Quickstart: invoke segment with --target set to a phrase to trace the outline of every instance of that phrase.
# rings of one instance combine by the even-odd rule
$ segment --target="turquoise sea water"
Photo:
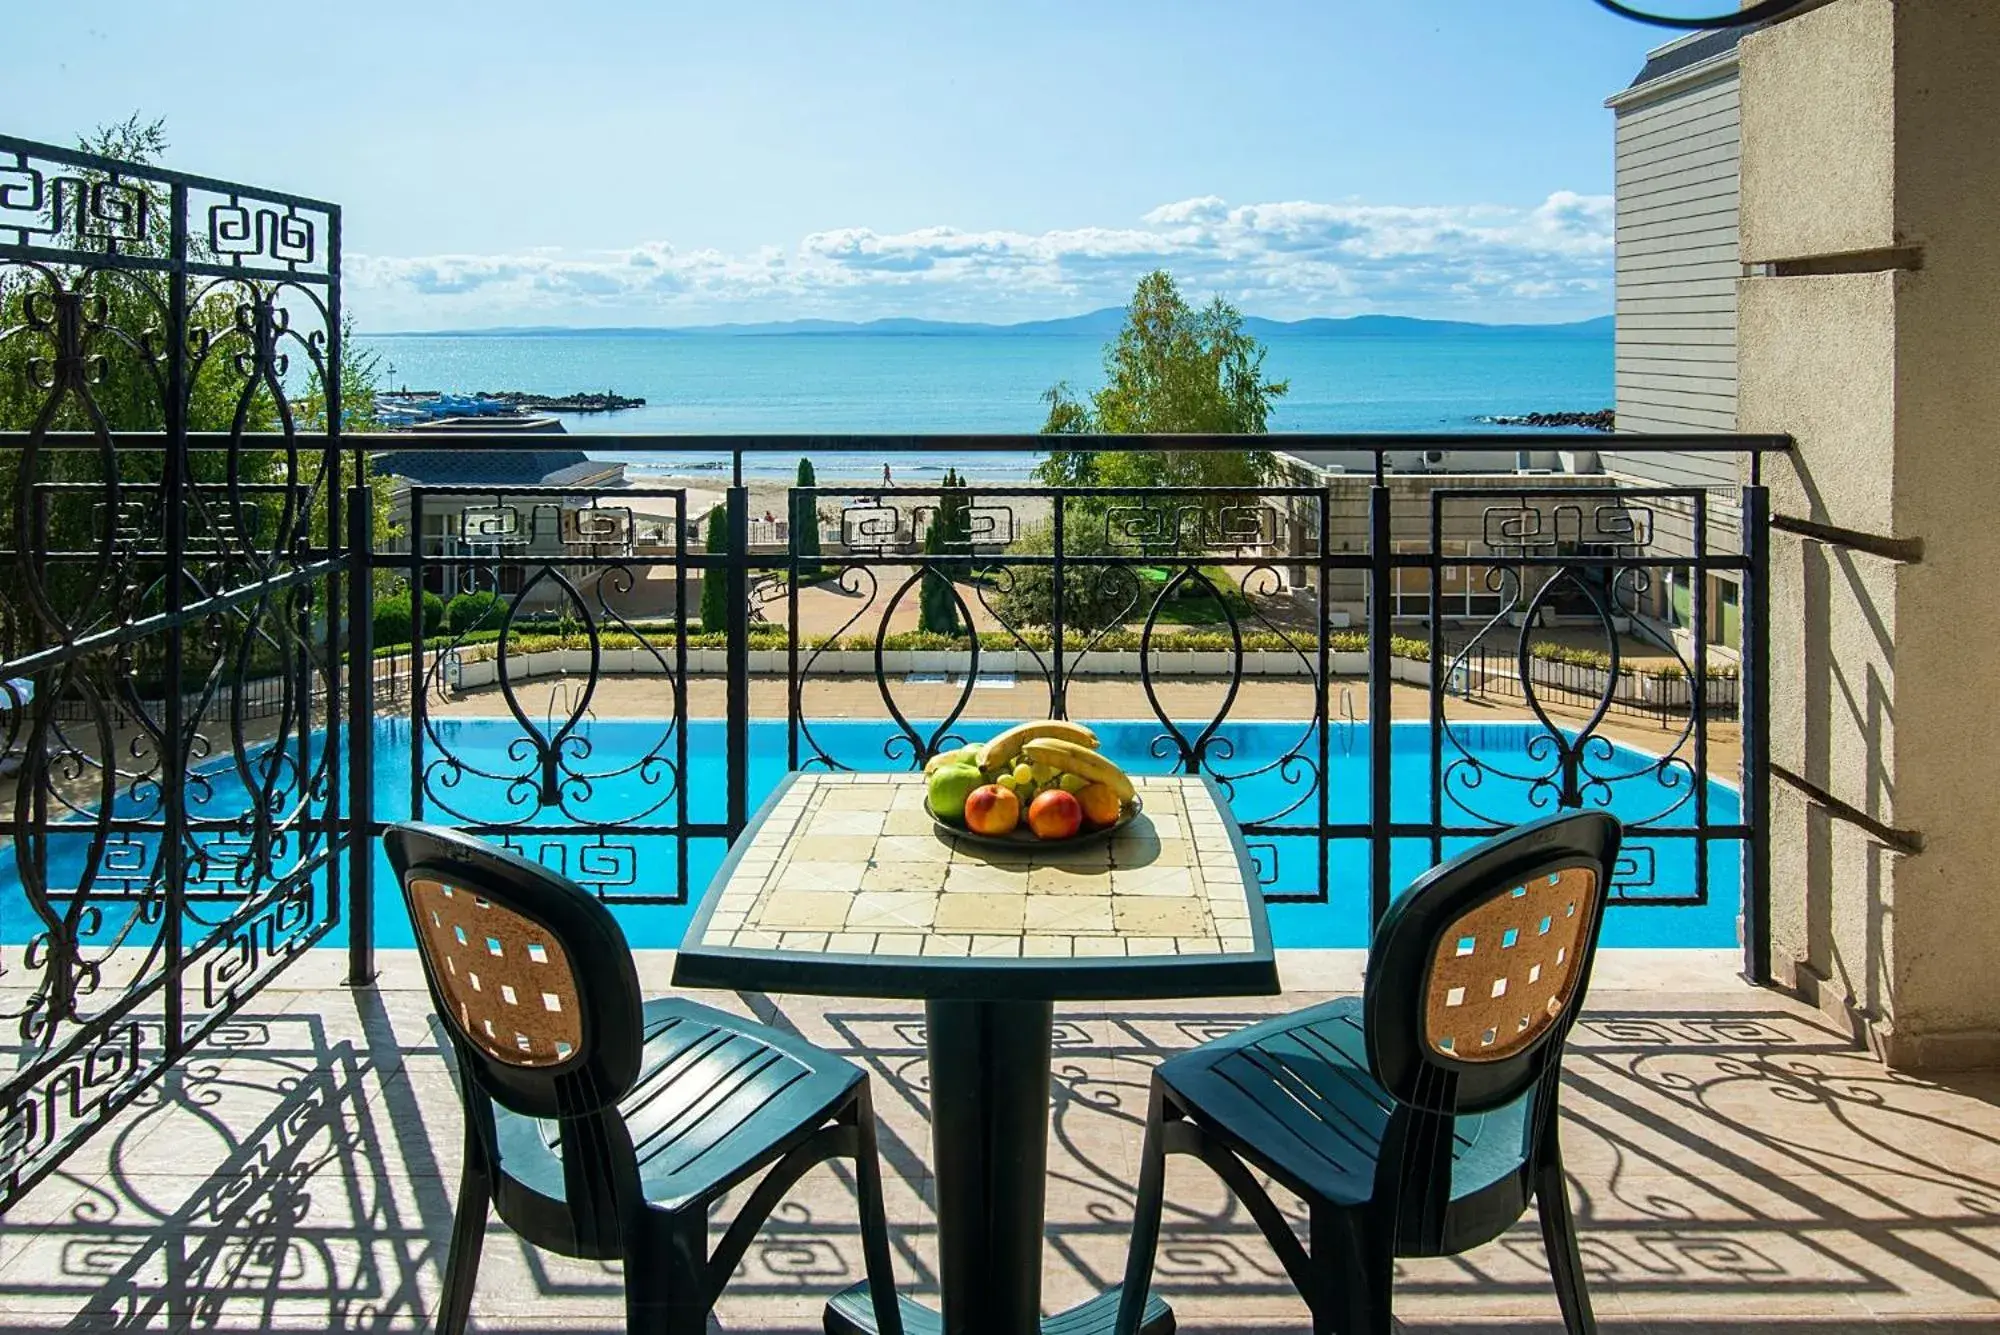
[[[856,433],[1030,432],[1043,421],[1042,392],[1060,380],[1086,390],[1100,381],[1102,340],[1078,334],[871,334],[695,335],[636,333],[395,335],[361,339],[392,365],[391,386],[463,392],[510,389],[549,394],[610,390],[647,399],[645,409],[566,418],[570,432]],[[1479,416],[1602,409],[1612,403],[1612,344],[1608,332],[1505,331],[1365,337],[1272,333],[1265,371],[1292,387],[1277,407],[1273,429],[1279,432],[1480,430]],[[815,456],[824,478],[875,476],[881,460]],[[918,482],[964,460],[916,456],[898,460],[898,475]],[[992,456],[971,462],[974,477],[1020,476],[1027,460]],[[648,464],[673,473],[718,468],[714,457],[655,457]],[[795,459],[758,460],[764,475],[789,474]]]
[[[674,823],[681,801],[661,760],[674,760],[676,740],[663,720],[606,720],[584,724],[565,750],[563,792],[569,816],[538,806],[531,777],[538,772],[519,724],[511,719],[435,719],[422,754],[427,820],[548,824],[574,819],[619,826],[603,838],[528,834],[519,841],[528,853],[589,880],[640,893],[671,895],[682,882],[677,841],[645,832],[647,824]],[[1509,824],[1550,813],[1550,794],[1526,778],[1549,769],[1532,724],[1453,724],[1458,746],[1446,744],[1446,823],[1472,823],[1466,809]],[[1316,745],[1304,748],[1308,763],[1280,761],[1300,746],[1302,724],[1227,723],[1217,735],[1231,750],[1218,770],[1234,777],[1230,803],[1239,820],[1297,824],[1317,817]],[[1703,798],[1711,824],[1734,824],[1740,812],[1734,788],[1713,782],[1699,795],[1685,773],[1640,751],[1603,744],[1590,748],[1589,771],[1605,781],[1586,794],[1628,821],[1687,831]],[[1730,947],[1736,943],[1741,848],[1735,841],[1717,840],[1707,852],[1709,901],[1697,907],[1620,907],[1607,918],[1603,943],[1612,946]],[[1335,839],[1328,848],[1329,896],[1324,904],[1272,906],[1273,940],[1286,947],[1355,947],[1368,942],[1368,845],[1364,838]],[[1329,734],[1326,790],[1330,823],[1366,823],[1369,811],[1368,730],[1364,724]],[[1696,847],[1691,839],[1629,837],[1621,875],[1640,894],[1687,894],[1696,887]],[[697,719],[687,728],[687,818],[698,823],[725,820],[724,724]],[[1429,725],[1396,724],[1392,733],[1392,817],[1401,824],[1430,820]],[[375,814],[385,821],[411,817],[412,736],[408,720],[384,719],[377,723]],[[809,720],[812,738],[840,763],[862,770],[907,770],[884,751],[893,730],[879,721]],[[1315,839],[1280,835],[1250,841],[1261,872],[1277,891],[1311,893],[1317,886]],[[1105,751],[1134,773],[1171,773],[1172,765],[1154,751],[1157,723],[1093,722]],[[787,771],[786,728],[780,720],[751,723],[749,797],[754,811]],[[693,907],[620,905],[614,911],[635,948],[677,946]],[[203,765],[205,781],[190,803],[196,817],[234,820],[250,802],[232,762]],[[24,898],[13,859],[0,859],[0,944],[21,945],[40,927]],[[412,945],[409,922],[385,860],[377,858],[377,943],[395,948]],[[89,825],[77,822],[75,835],[51,834],[52,884],[73,885],[88,852]],[[720,838],[688,841],[685,884],[696,901],[726,853]],[[1392,845],[1393,883],[1403,886],[1432,863],[1429,840],[1404,837]],[[143,884],[155,841],[142,837],[120,842],[115,872]],[[130,925],[136,945],[158,929],[130,922],[132,911],[110,904],[90,937],[102,945]],[[234,834],[196,839],[213,847],[218,870],[241,849]],[[983,740],[1004,725],[988,721],[955,730],[969,741]],[[142,818],[156,814],[129,798],[118,803],[118,815]],[[1479,782],[1454,761],[1464,755],[1481,762]],[[1447,856],[1473,841],[1446,840]]]

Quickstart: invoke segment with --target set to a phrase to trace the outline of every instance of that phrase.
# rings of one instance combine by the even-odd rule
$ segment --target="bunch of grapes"
[[[1087,781],[1072,773],[1060,772],[1047,764],[1032,764],[1024,761],[1015,764],[1012,769],[996,775],[993,782],[1014,792],[1024,808],[1041,792],[1056,787],[1073,794],[1087,786]]]

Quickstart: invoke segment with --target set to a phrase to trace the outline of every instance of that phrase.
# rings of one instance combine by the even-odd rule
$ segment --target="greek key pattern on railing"
[[[0,138],[0,426],[15,442],[0,457],[0,818],[9,838],[0,865],[0,988],[20,1059],[0,1089],[0,1209],[331,927],[338,917],[333,806],[340,743],[336,603],[344,577],[329,535],[339,531],[336,437],[299,402],[301,385],[337,382],[333,275],[319,268],[332,213],[242,190],[204,227],[220,184]]]

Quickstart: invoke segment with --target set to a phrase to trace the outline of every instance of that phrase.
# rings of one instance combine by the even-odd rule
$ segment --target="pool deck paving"
[[[1586,1264],[1602,1329],[1615,1332],[1967,1332],[2000,1330],[2000,1073],[1925,1080],[1891,1073],[1811,1009],[1736,981],[1725,952],[1605,951],[1565,1069],[1563,1127]],[[430,1329],[457,1191],[462,1115],[413,954],[385,951],[377,988],[341,988],[342,953],[317,949],[295,963],[233,1021],[0,1221],[0,1330],[406,1331]],[[1280,952],[1287,993],[1271,999],[1057,1006],[1044,1304],[1059,1309],[1115,1281],[1122,1268],[1149,1070],[1163,1057],[1208,1037],[1359,985],[1360,952]],[[916,1298],[936,1299],[922,1010],[912,1003],[702,992],[699,999],[791,1029],[862,1064],[875,1082],[898,1281]],[[1199,1163],[1173,1160],[1157,1284],[1189,1331],[1307,1331],[1307,1314],[1251,1221]],[[712,1331],[815,1331],[825,1297],[860,1274],[852,1173],[822,1165],[800,1183],[759,1237],[721,1299]],[[1465,1257],[1400,1263],[1397,1306],[1404,1330],[1550,1332],[1561,1328],[1532,1218]],[[534,1253],[493,1222],[474,1305],[474,1330],[537,1332],[621,1330],[618,1268]],[[642,951],[640,977],[650,992],[665,992],[672,956]]]

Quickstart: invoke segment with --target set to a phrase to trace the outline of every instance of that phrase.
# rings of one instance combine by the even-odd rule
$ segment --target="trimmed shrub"
[[[501,601],[497,594],[489,591],[460,593],[451,600],[445,610],[445,628],[454,635],[461,635],[475,628],[497,629],[501,618],[494,610]]]
[[[441,632],[445,626],[446,605],[441,596],[426,591],[422,597],[424,632],[427,639]]]
[[[373,639],[378,647],[406,645],[412,641],[412,622],[410,600],[406,594],[397,594],[376,601],[373,608]]]

